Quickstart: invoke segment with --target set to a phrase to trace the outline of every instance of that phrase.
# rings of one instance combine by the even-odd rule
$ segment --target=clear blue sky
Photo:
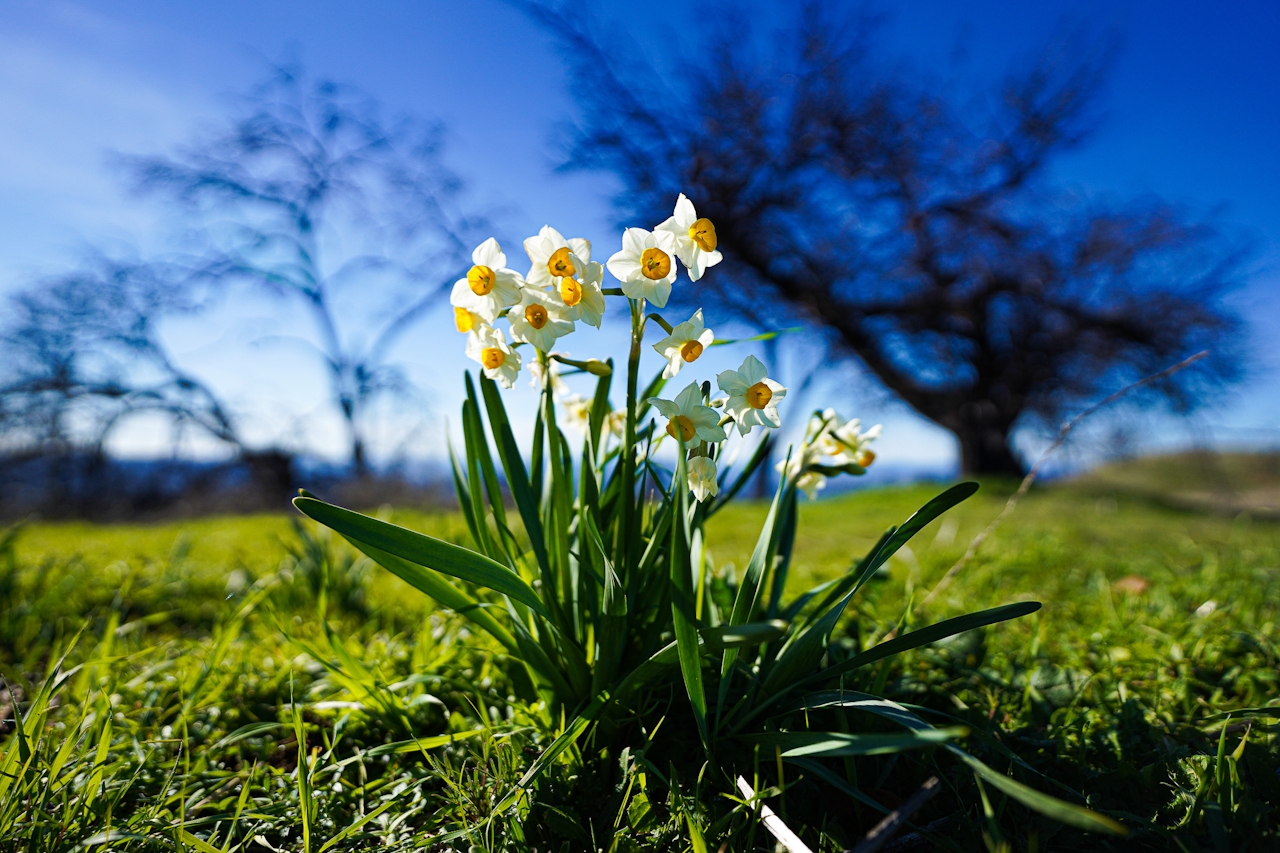
[[[261,78],[267,61],[297,57],[312,73],[359,86],[390,110],[441,118],[449,127],[448,161],[469,181],[474,204],[497,212],[499,234],[510,244],[549,221],[566,233],[590,237],[606,257],[616,240],[608,202],[613,186],[607,175],[554,175],[553,124],[574,114],[563,66],[546,36],[513,7],[493,0],[346,3],[256,2],[182,3],[134,0],[127,2],[0,2],[0,288],[10,289],[71,262],[81,246],[126,243],[149,248],[164,230],[162,213],[127,196],[106,164],[110,151],[161,152],[229,114],[236,95]],[[1280,440],[1280,24],[1280,3],[1137,2],[1095,3],[889,2],[883,51],[945,81],[987,81],[1039,46],[1063,24],[1082,21],[1118,36],[1122,47],[1105,99],[1105,122],[1089,147],[1059,163],[1059,179],[1085,193],[1158,194],[1201,212],[1214,211],[1256,242],[1259,250],[1252,284],[1234,298],[1250,321],[1255,375],[1190,428],[1164,423],[1152,426],[1152,441],[1179,443],[1201,434],[1226,443]],[[293,364],[293,372],[257,370],[264,351],[256,340],[280,306],[248,300],[225,306],[207,321],[169,331],[185,362],[223,390],[257,434],[338,451],[336,422],[324,408],[321,376],[295,353],[271,351],[272,364]],[[429,320],[397,353],[435,408],[427,417],[417,407],[389,408],[378,440],[381,451],[430,456],[460,391],[461,347],[430,345],[447,321],[443,314]],[[955,453],[949,436],[870,396],[841,408],[887,425],[884,458],[942,464]],[[608,5],[619,38],[643,32],[646,45],[698,44],[689,4],[649,0]],[[118,450],[145,455],[164,446],[168,433],[141,423],[119,437]],[[574,343],[575,356],[617,352],[621,322],[610,332]]]

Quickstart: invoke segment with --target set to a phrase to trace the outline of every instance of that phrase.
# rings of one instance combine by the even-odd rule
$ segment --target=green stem
[[[668,335],[673,334],[673,327],[659,314],[652,312],[647,315],[647,319],[653,320],[661,327],[665,330]]]
[[[636,459],[635,451],[638,373],[645,323],[644,304],[642,300],[629,300],[632,324],[631,345],[628,361],[625,431],[622,460],[623,465],[621,538],[618,564],[622,567],[624,579],[629,577],[634,566],[641,532],[635,489]]]

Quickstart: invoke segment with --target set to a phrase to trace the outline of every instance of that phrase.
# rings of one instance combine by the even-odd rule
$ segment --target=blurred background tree
[[[718,41],[700,45],[696,60],[655,66],[621,51],[582,8],[536,3],[525,7],[559,43],[570,62],[579,117],[570,134],[566,167],[608,170],[623,183],[617,202],[620,220],[658,223],[683,191],[714,224],[726,261],[693,301],[712,299],[758,329],[800,324],[820,330],[829,359],[853,360],[916,412],[955,434],[966,474],[1020,474],[1025,468],[1011,440],[1018,429],[1053,428],[1065,412],[1205,347],[1216,351],[1208,370],[1185,371],[1143,398],[1186,411],[1240,371],[1229,342],[1238,324],[1220,300],[1238,278],[1242,253],[1217,230],[1158,199],[1111,201],[1079,197],[1054,182],[1053,165],[1089,138],[1111,52],[1097,40],[1067,37],[972,101],[882,61],[873,50],[877,22],[838,3],[785,7],[706,6],[699,17],[722,22]]]
[[[244,281],[302,307],[311,320],[309,335],[273,340],[298,342],[321,362],[328,379],[332,403],[347,428],[351,469],[358,478],[369,472],[365,421],[369,406],[380,393],[411,391],[402,371],[389,358],[390,349],[437,300],[463,267],[486,221],[459,209],[462,181],[440,158],[443,128],[438,124],[383,118],[376,103],[357,91],[326,81],[308,81],[297,68],[280,67],[248,101],[245,115],[175,155],[128,157],[122,161],[138,191],[173,201],[197,228],[202,248],[227,284]]]
[[[110,497],[102,476],[108,462],[105,445],[124,423],[144,415],[164,417],[176,433],[191,429],[230,447],[234,463],[247,470],[256,506],[282,506],[295,484],[297,449],[286,449],[279,440],[249,441],[241,420],[216,387],[181,365],[163,331],[169,323],[257,291],[276,297],[274,333],[256,339],[264,355],[255,362],[263,372],[289,370],[272,345],[297,344],[319,362],[327,378],[330,403],[347,429],[349,471],[360,479],[370,471],[366,434],[369,405],[389,390],[411,399],[414,391],[390,351],[458,276],[485,220],[461,211],[462,182],[442,161],[440,124],[382,117],[378,105],[360,93],[280,67],[244,101],[240,115],[172,156],[125,156],[117,159],[134,188],[174,206],[167,254],[126,259],[95,251],[72,272],[38,279],[12,294],[0,331],[0,422],[6,466],[28,466],[25,476],[44,496],[17,502],[51,511],[87,512]],[[307,322],[299,332],[289,322],[301,306]]]

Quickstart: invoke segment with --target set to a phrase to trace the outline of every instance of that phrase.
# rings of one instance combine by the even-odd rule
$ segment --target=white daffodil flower
[[[823,455],[821,449],[812,443],[802,447],[798,455],[793,455],[789,462],[784,460],[775,465],[775,470],[787,478],[794,480],[797,488],[804,492],[810,500],[815,499],[817,492],[826,486],[827,478],[822,472],[811,470],[810,466],[819,463]]]
[[[762,363],[752,355],[748,355],[738,370],[726,370],[717,375],[717,384],[729,397],[724,406],[725,412],[733,417],[742,435],[747,435],[755,425],[776,428],[781,425],[777,409],[778,401],[785,397],[786,389],[774,380],[767,378],[766,369]]]
[[[453,309],[454,313],[455,327],[459,333],[469,333],[475,331],[482,326],[488,325],[480,315],[465,308],[455,306]]]
[[[675,252],[675,237],[671,232],[663,230],[651,232],[641,228],[628,228],[623,233],[623,249],[611,256],[607,263],[608,269],[620,282],[625,295],[633,299],[644,298],[658,307],[664,307],[669,297],[672,283],[679,272],[672,258]]]
[[[605,419],[605,426],[608,431],[617,438],[621,440],[625,437],[626,421],[626,409],[618,409],[610,412]]]
[[[668,434],[688,444],[696,440],[715,442],[723,441],[728,437],[719,423],[719,414],[713,409],[702,404],[702,393],[697,382],[689,384],[673,401],[652,398],[648,401],[663,415],[669,419],[667,430]]]
[[[473,264],[466,277],[455,282],[449,301],[454,307],[464,309],[480,317],[484,323],[490,324],[494,322],[501,310],[519,302],[524,284],[524,280],[519,273],[506,267],[507,259],[494,238],[489,238],[472,252]],[[456,321],[461,327],[461,319]]]
[[[502,331],[489,326],[481,326],[468,336],[466,355],[481,364],[485,375],[508,389],[512,388],[520,370],[521,362],[519,354],[507,344]]]
[[[715,496],[718,492],[717,474],[715,462],[706,456],[696,456],[688,460],[687,467],[688,486],[693,493],[696,500],[702,502],[706,500],[708,496]]]
[[[875,460],[875,453],[869,449],[868,445],[881,434],[882,426],[878,424],[862,432],[860,419],[852,419],[845,421],[832,409],[827,409],[823,414],[823,419],[828,423],[816,443],[825,455],[832,457],[832,465],[854,464],[863,468],[867,467]]]
[[[554,286],[562,276],[576,276],[581,269],[570,260],[570,254],[576,255],[585,263],[590,263],[591,247],[590,242],[583,238],[566,239],[561,233],[546,224],[536,236],[525,238],[524,247],[532,263],[527,279],[528,285],[540,289]]]
[[[525,287],[520,301],[508,314],[514,340],[529,343],[543,352],[550,352],[556,340],[574,330],[574,323],[564,317],[564,306],[558,295]]]
[[[591,400],[580,395],[573,395],[563,401],[565,416],[561,422],[566,424],[580,434],[585,436],[589,432],[590,415],[592,404]]]
[[[550,378],[552,393],[558,398],[563,398],[570,394],[570,390],[567,384],[560,376],[558,362],[551,361],[546,372]],[[538,360],[532,360],[529,365],[529,370],[531,377],[530,387],[537,391],[543,391],[545,379],[543,366]]]
[[[690,279],[695,282],[701,278],[706,269],[721,262],[723,256],[717,249],[717,236],[714,226],[708,218],[698,218],[693,203],[681,192],[676,203],[673,215],[659,225],[656,229],[672,233],[675,239],[675,252],[688,271]]]
[[[584,260],[574,253],[569,253],[570,264],[576,273],[562,276],[558,279],[555,286],[565,306],[564,316],[570,320],[578,320],[599,328],[606,308],[605,301],[601,288],[603,277],[603,268],[601,264]]]
[[[698,309],[689,320],[678,324],[673,328],[671,334],[656,343],[653,348],[669,362],[663,372],[663,378],[670,378],[679,373],[683,365],[697,360],[714,339],[713,331],[705,328],[702,309]]]

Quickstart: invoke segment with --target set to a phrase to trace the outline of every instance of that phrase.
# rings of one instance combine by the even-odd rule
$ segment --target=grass
[[[516,819],[484,819],[563,724],[542,706],[525,702],[500,650],[393,577],[282,514],[143,526],[31,524],[16,532],[0,556],[0,672],[18,698],[16,715],[0,688],[0,716],[19,719],[0,746],[0,850],[354,850],[377,849],[700,850],[688,827],[701,826],[706,849],[773,849],[747,809],[671,776],[679,757],[595,754],[588,739],[563,757]],[[868,647],[892,631],[1027,597],[1046,603],[1041,613],[908,655],[871,674],[891,696],[950,714],[974,729],[967,748],[1004,770],[1010,749],[1043,775],[1020,771],[1024,780],[1065,797],[1073,790],[1136,830],[1129,839],[1109,840],[1064,829],[984,791],[939,758],[866,757],[847,768],[874,799],[893,808],[940,767],[947,787],[917,818],[947,850],[1268,850],[1279,846],[1280,758],[1275,716],[1225,713],[1275,704],[1280,670],[1280,523],[1165,506],[1148,496],[1159,469],[1147,464],[1140,477],[1123,469],[1033,492],[958,579],[925,610],[912,609],[1007,499],[1013,484],[994,483],[922,532],[857,603],[830,654]],[[804,506],[791,582],[798,590],[835,575],[938,489],[919,485],[864,491]],[[880,816],[833,789],[778,775],[764,760],[757,785],[815,849],[836,850],[854,843]],[[764,507],[746,503],[712,519],[708,545],[721,573],[743,567]],[[392,520],[462,543],[466,529],[457,517],[395,511]],[[65,655],[57,692],[40,691]]]

